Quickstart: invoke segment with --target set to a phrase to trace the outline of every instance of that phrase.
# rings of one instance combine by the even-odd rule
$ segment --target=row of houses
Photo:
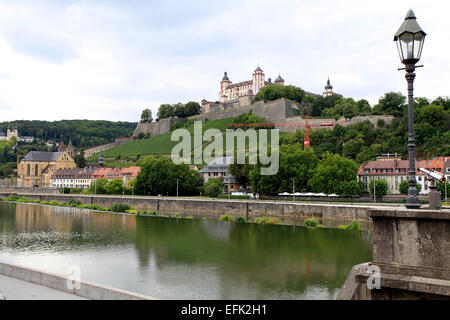
[[[140,171],[140,167],[135,166],[127,168],[107,168],[96,166],[90,166],[84,168],[62,169],[57,170],[50,179],[52,188],[89,188],[97,179],[104,178],[110,181],[116,179],[122,179],[124,184],[136,177]]]
[[[368,185],[372,179],[384,179],[388,185],[388,194],[400,194],[399,185],[404,180],[408,180],[409,160],[401,160],[401,155],[397,154],[386,154],[377,157],[375,161],[370,161],[366,164],[360,167],[358,173],[358,180],[363,182],[368,190]],[[447,182],[450,177],[450,157],[439,157],[427,160],[415,160],[416,174],[416,182],[421,185],[421,190],[420,194],[429,194],[429,189],[425,174],[419,170],[420,167],[443,174],[446,178]]]

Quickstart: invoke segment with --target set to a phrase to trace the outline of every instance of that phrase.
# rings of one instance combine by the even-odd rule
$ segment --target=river
[[[135,292],[162,299],[335,299],[352,266],[372,259],[372,246],[370,240],[370,231],[349,231],[325,228],[309,229],[299,226],[260,225],[248,223],[221,222],[216,219],[183,219],[141,216],[120,215],[101,213],[75,208],[53,207],[33,204],[0,202],[0,262],[8,262],[66,275],[71,266],[80,267],[82,280]]]

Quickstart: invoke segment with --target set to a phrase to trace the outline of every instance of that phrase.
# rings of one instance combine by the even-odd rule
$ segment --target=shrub
[[[347,226],[347,230],[358,230],[360,229],[360,225],[358,221],[354,220]]]
[[[240,216],[238,216],[235,220],[235,222],[240,223],[245,223],[245,221],[246,221],[244,217]]]
[[[81,203],[82,202],[78,201],[71,200],[68,204],[68,206],[73,207],[77,207],[81,205]]]
[[[114,212],[126,212],[126,210],[128,210],[132,209],[129,205],[121,204],[113,204],[115,205],[111,206],[110,210]]]
[[[337,227],[338,229],[347,230],[358,230],[360,229],[360,225],[358,221],[354,220],[349,224],[347,225],[338,225]]]
[[[178,213],[176,213],[175,216],[175,218],[181,218],[181,215]]]
[[[304,221],[304,225],[307,227],[314,228],[318,226],[319,224],[318,220],[315,218],[310,218],[312,219],[307,219]]]
[[[134,214],[138,214],[138,211],[135,209],[129,209],[124,211],[126,212],[124,213]]]
[[[224,215],[223,214],[220,218],[220,221],[232,221],[232,219],[231,215],[227,214]]]
[[[259,224],[282,224],[281,221],[276,218],[266,217],[259,217],[254,220],[254,223]]]
[[[218,197],[222,192],[222,188],[223,188],[221,180],[214,178],[209,178],[207,182],[205,183],[204,188],[204,192],[206,196],[211,197]]]
[[[158,216],[158,215],[157,211],[153,210],[154,211],[148,212],[149,215]]]
[[[54,206],[61,206],[62,204],[55,200],[50,201],[48,204]]]

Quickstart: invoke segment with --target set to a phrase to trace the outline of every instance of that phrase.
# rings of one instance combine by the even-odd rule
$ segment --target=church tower
[[[219,101],[223,102],[224,101],[226,100],[226,98],[224,99],[224,96],[226,88],[231,84],[231,82],[228,77],[227,74],[227,72],[224,72],[224,75],[222,81],[220,82],[220,86],[221,90],[219,94]]]
[[[325,91],[323,93],[323,97],[327,97],[332,95],[334,94],[333,91],[333,87],[330,83],[330,81],[328,77],[327,84],[325,87]]]
[[[265,85],[265,77],[262,69],[258,66],[256,70],[254,71],[252,79],[253,81],[253,92],[255,95],[259,93],[259,92]]]
[[[73,158],[74,156],[75,150],[71,140],[70,138],[69,143],[65,151]]]

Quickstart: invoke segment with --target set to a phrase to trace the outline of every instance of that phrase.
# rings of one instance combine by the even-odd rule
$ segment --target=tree
[[[259,164],[255,165],[254,169],[250,171],[249,178],[254,193],[269,194],[277,194],[281,192],[291,192],[294,184],[295,191],[301,191],[307,188],[309,179],[312,177],[312,173],[316,166],[318,161],[313,149],[309,146],[303,151],[301,143],[290,145],[282,145],[280,148],[279,172],[275,175],[261,175],[261,165]],[[296,181],[293,183],[292,179]]]
[[[341,182],[340,187],[339,195],[346,197],[350,197],[357,196],[360,194],[360,184],[355,180],[351,181]]]
[[[83,150],[79,153],[81,154],[75,154],[74,156],[74,160],[77,165],[78,168],[84,168],[86,165],[86,160],[84,155],[84,151]]]
[[[315,192],[332,193],[339,193],[341,188],[342,183],[350,181],[356,181],[356,178],[358,167],[354,161],[343,157],[337,154],[325,153],[322,157],[313,173],[314,173],[308,184]]]
[[[282,98],[289,99],[300,103],[304,100],[305,92],[300,88],[293,86],[289,85],[285,86],[272,85],[266,86],[262,88],[260,92],[255,96],[255,100],[272,101]]]
[[[105,187],[108,182],[108,179],[104,178],[99,178],[92,182],[88,190],[89,193],[92,194],[107,194]]]
[[[394,92],[387,92],[384,96],[380,98],[378,104],[374,106],[373,111],[372,109],[372,114],[386,114],[398,116],[402,115],[406,109],[406,98],[403,94]]]
[[[199,103],[197,102],[189,101],[189,102],[185,104],[185,112],[186,116],[191,116],[196,115],[201,113],[201,107]]]
[[[400,193],[406,195],[408,194],[409,186],[409,182],[406,178],[406,180],[404,180],[400,183],[399,188]],[[416,187],[417,193],[418,195],[421,191],[421,184],[416,183]]]
[[[135,193],[145,195],[168,195],[177,195],[177,178],[178,180],[178,191],[180,195],[195,195],[199,194],[199,189],[201,182],[201,178],[199,172],[194,170],[190,170],[186,164],[175,164],[169,159],[165,157],[156,157],[150,156],[141,161],[141,171],[136,179],[135,188]]]
[[[373,196],[374,188],[374,182],[375,184],[375,191],[376,197],[380,197],[385,196],[388,192],[388,186],[387,182],[383,179],[372,179],[369,184],[369,191],[372,196]]]
[[[222,192],[223,188],[222,181],[219,179],[213,178],[209,178],[207,182],[205,183],[204,188],[204,192],[206,196],[211,197],[218,197]]]
[[[152,115],[152,111],[148,108],[147,108],[143,110],[141,116],[141,122],[152,122],[153,120]]]
[[[333,94],[333,95],[325,97],[320,96],[313,101],[311,109],[311,115],[314,116],[321,116],[322,114],[323,110],[327,109],[332,108],[336,105],[337,102],[343,98],[342,95],[337,94]]]
[[[116,178],[106,183],[105,187],[104,187],[107,194],[119,194],[123,193],[123,180],[120,178]]]

